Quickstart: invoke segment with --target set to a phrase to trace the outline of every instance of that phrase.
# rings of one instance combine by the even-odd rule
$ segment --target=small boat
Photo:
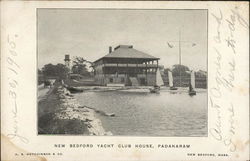
[[[160,86],[164,85],[164,83],[160,73],[159,69],[158,67],[156,74],[156,83],[154,87],[149,89],[150,91],[150,93],[159,93],[160,91]]]
[[[115,117],[115,113],[106,113],[106,116],[113,117]]]
[[[84,91],[81,89],[79,89],[75,87],[67,87],[67,88],[70,92],[71,93],[80,93]]]
[[[150,88],[149,91],[150,89],[150,93],[159,93],[160,91],[160,86],[156,86],[155,84],[154,88]]]
[[[195,86],[195,72],[193,71],[192,70],[190,74],[191,76],[191,83],[189,85],[189,95],[191,96],[196,95],[196,91],[194,90]]]
[[[196,95],[196,91],[189,91],[189,95],[191,96]]]
[[[179,88],[174,87],[173,83],[173,79],[172,72],[170,71],[168,71],[168,75],[169,81],[170,90],[176,90]]]
[[[172,86],[174,87],[170,87],[170,90],[177,90],[179,88]]]

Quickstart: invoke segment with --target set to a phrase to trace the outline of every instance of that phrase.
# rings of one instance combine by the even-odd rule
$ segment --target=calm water
[[[173,94],[168,91],[163,91],[159,94],[153,94],[145,92],[111,91],[107,92],[85,92],[74,95],[82,105],[89,106],[106,112],[107,113],[115,113],[115,117],[108,117],[97,114],[101,120],[106,131],[111,131],[115,135],[138,136],[207,136],[207,96],[206,92],[197,93],[196,96],[191,97],[186,93],[177,93]]]

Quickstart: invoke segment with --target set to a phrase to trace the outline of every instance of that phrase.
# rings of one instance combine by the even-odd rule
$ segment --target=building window
[[[109,79],[110,83],[113,83],[113,78],[111,78]]]

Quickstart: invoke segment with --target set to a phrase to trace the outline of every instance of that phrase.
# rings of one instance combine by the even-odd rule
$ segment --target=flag
[[[167,45],[168,43],[169,48],[173,48],[173,44],[172,46],[168,41]]]

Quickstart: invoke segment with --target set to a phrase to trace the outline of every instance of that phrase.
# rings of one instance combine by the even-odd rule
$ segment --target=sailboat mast
[[[179,65],[181,65],[181,31],[179,29]]]
[[[179,60],[180,70],[180,75],[179,73],[180,76],[179,82],[180,81],[179,83],[181,88],[181,30],[179,30]]]

